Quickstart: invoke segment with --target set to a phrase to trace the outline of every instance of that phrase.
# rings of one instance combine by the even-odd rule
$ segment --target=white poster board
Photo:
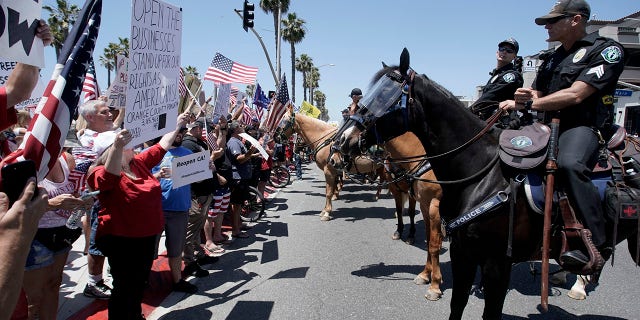
[[[107,100],[107,105],[114,108],[121,109],[126,107],[126,97],[128,77],[128,64],[129,58],[124,55],[118,55],[117,58],[116,73],[116,77],[109,88],[106,94]]]
[[[265,149],[263,148],[257,140],[248,134],[244,132],[239,134],[240,136],[251,143],[258,151],[265,160],[268,160],[269,156]]]
[[[30,105],[37,105],[39,102],[43,94],[46,87],[46,83],[40,75],[38,82],[36,86],[32,92],[30,98],[20,103],[15,105],[16,110],[22,109]],[[0,86],[5,86],[9,76],[15,68],[18,62],[1,59],[0,57]]]
[[[178,88],[181,48],[182,18],[181,9],[165,2],[159,1],[132,0],[130,45],[124,126],[132,133],[133,139],[128,146],[136,145],[155,138],[175,129],[175,124],[178,114],[178,105],[180,97]]]
[[[42,40],[35,35],[39,24],[41,13],[42,1],[10,0],[2,0],[0,3],[0,57],[43,68],[44,66],[44,45]]]
[[[207,179],[213,177],[212,171],[209,167],[209,151],[203,151],[198,153],[192,154],[186,156],[174,158],[172,161],[172,168],[171,177],[173,180],[173,188],[177,188],[189,184]]]

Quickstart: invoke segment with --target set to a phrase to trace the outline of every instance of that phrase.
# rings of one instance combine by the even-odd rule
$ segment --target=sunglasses
[[[568,17],[571,17],[568,15],[562,15],[557,17],[551,18],[546,20],[546,24],[554,24]]]
[[[516,53],[515,52],[515,50],[508,47],[499,47],[499,51],[502,52],[506,52],[510,54]]]

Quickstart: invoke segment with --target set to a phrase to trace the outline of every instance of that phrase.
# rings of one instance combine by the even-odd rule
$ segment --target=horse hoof
[[[585,300],[586,298],[586,292],[577,290],[570,290],[567,294],[569,297],[575,300]]]
[[[332,197],[332,201],[334,201],[338,200],[338,196],[333,195],[335,196]]]
[[[331,220],[331,216],[327,213],[328,214],[321,215],[321,216],[320,220],[323,221],[329,221]]]
[[[429,283],[429,280],[421,277],[419,275],[414,278],[414,283],[417,285],[425,285]]]
[[[429,289],[425,295],[425,298],[430,301],[437,301],[441,299],[442,294],[439,290],[437,291],[430,289]]]
[[[414,237],[410,237],[404,242],[410,245],[413,245],[415,243],[415,239]]]
[[[396,231],[397,232],[394,232],[392,236],[392,240],[398,240],[402,237],[400,237],[400,233]]]

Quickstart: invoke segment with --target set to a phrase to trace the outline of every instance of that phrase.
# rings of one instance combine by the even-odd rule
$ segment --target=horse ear
[[[388,66],[385,62],[381,62],[382,64],[383,69],[386,69]]]
[[[399,67],[401,74],[406,75],[409,68],[410,64],[410,58],[409,51],[405,48],[404,48],[401,54],[400,59],[400,63]]]

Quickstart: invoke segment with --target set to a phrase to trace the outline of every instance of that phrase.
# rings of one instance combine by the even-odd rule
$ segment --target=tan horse
[[[432,170],[429,170],[419,176],[419,180],[413,180],[411,196],[420,204],[420,210],[422,214],[427,236],[427,250],[428,254],[424,270],[413,279],[416,284],[425,284],[430,282],[430,285],[425,296],[428,300],[435,301],[440,299],[442,295],[440,288],[442,281],[442,276],[439,261],[439,256],[443,239],[443,234],[441,226],[439,207],[440,200],[442,196],[442,190],[440,185],[423,181],[420,180],[428,180],[435,181],[436,178]],[[417,137],[412,132],[407,132],[399,136],[388,141],[383,144],[384,148],[391,156],[391,162],[401,167],[409,172],[415,172],[422,163],[416,160],[398,161],[392,159],[419,159],[426,154],[425,151]],[[397,184],[402,189],[402,184]],[[404,188],[407,188],[406,182]]]
[[[337,128],[323,121],[301,114],[294,113],[290,107],[289,111],[284,115],[283,122],[286,122],[283,132],[286,136],[290,136],[294,132],[298,133],[303,139],[305,144],[310,147],[313,151],[316,164],[323,172],[325,176],[326,188],[326,199],[325,206],[320,214],[321,221],[327,221],[331,220],[332,206],[332,200],[337,199],[342,186],[338,181],[342,174],[333,164],[342,162],[340,154],[331,152],[331,145]],[[350,171],[352,173],[369,173],[383,170],[382,165],[377,164],[370,159],[365,157],[356,157]]]

